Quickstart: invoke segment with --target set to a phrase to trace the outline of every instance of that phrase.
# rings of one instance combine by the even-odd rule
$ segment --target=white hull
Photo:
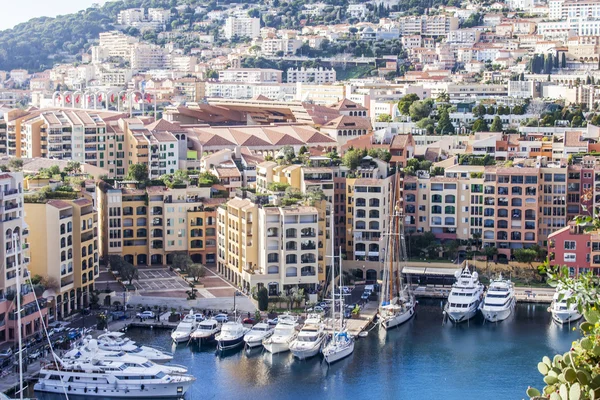
[[[576,311],[552,311],[552,316],[553,320],[559,324],[568,324],[577,321],[582,318],[582,315]]]
[[[215,336],[220,331],[216,330],[214,331],[198,333],[193,333],[190,335],[190,339],[193,340],[201,340],[203,341],[214,340]]]
[[[512,313],[514,309],[516,300],[513,298],[509,306],[505,308],[493,307],[488,307],[484,306],[482,309],[482,313],[485,319],[489,322],[499,322],[504,320],[508,318]]]
[[[163,382],[154,384],[144,383],[126,383],[120,382],[117,384],[102,384],[71,382],[64,382],[64,388],[62,382],[54,380],[50,381],[46,380],[41,380],[35,384],[34,389],[37,392],[54,393],[64,396],[65,391],[70,396],[100,397],[104,398],[111,397],[116,397],[136,399],[153,398],[182,398],[194,381],[178,382]]]
[[[478,310],[478,307],[473,308],[465,311],[453,311],[446,309],[446,313],[448,317],[452,322],[457,323],[465,322],[471,319],[476,316]]]
[[[408,321],[415,313],[414,305],[409,306],[404,312],[400,312],[392,316],[388,316],[382,317],[383,319],[381,325],[384,329],[388,330],[398,326]]]
[[[323,351],[324,358],[327,363],[331,364],[349,356],[353,353],[354,347],[354,341],[351,341],[348,345],[344,346],[333,346],[331,347],[327,346]]]
[[[173,334],[171,335],[173,342],[178,343],[188,342],[190,339],[190,334],[184,335],[177,335]]]
[[[268,341],[267,343],[263,342],[264,349],[273,354],[274,354],[286,352],[290,350],[288,341],[282,342],[276,342]]]
[[[251,336],[246,335],[244,338],[244,341],[248,347],[252,348],[257,347],[263,345],[263,340],[268,339],[274,333],[270,332],[265,335],[261,336],[259,336],[255,335]]]
[[[323,342],[325,337],[323,336],[314,342],[295,342],[290,345],[290,351],[292,352],[293,356],[301,360],[307,359],[316,356],[321,350]]]

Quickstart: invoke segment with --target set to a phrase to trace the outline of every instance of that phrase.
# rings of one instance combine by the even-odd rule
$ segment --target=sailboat
[[[333,305],[332,309],[333,329],[333,336],[322,350],[325,361],[329,364],[333,363],[351,355],[354,350],[354,346],[355,342],[353,337],[348,332],[344,324],[344,306],[342,288],[342,266],[341,247],[339,258],[340,262],[339,273],[340,280],[339,285],[339,292],[340,296],[339,307],[339,330],[336,331],[336,323],[335,288],[335,265],[333,253],[333,234],[332,236],[332,291]],[[333,232],[333,219],[331,224]]]
[[[381,303],[378,312],[382,327],[387,330],[393,328],[402,324],[409,320],[415,313],[415,308],[416,302],[413,294],[404,286],[402,276],[402,270],[406,264],[407,254],[404,233],[403,214],[399,199],[400,199],[399,186],[399,175],[396,173],[396,180],[394,186],[394,195],[390,204],[392,211],[392,216],[387,237],[387,250],[385,254],[383,279]]]

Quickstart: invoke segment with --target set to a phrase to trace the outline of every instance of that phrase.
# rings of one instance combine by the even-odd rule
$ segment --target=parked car
[[[137,313],[136,316],[137,317],[142,319],[155,318],[155,313],[151,311],[143,311],[145,312]]]
[[[268,319],[267,322],[269,325],[277,325],[278,321],[278,318],[272,318],[274,319]]]
[[[344,310],[344,318],[348,319],[352,318],[352,308],[346,307]]]
[[[228,322],[228,316],[225,314],[219,314],[215,316],[214,317],[214,318],[217,322],[222,323]]]
[[[256,324],[256,321],[252,318],[244,318],[242,322],[243,324],[252,325]]]
[[[325,310],[324,308],[318,305],[307,309],[306,311],[309,312],[318,312],[316,313],[324,312]]]
[[[366,301],[370,297],[370,293],[366,291],[361,295],[361,299]]]
[[[197,313],[195,314],[194,314],[196,322],[200,322],[205,320],[205,316],[201,313]]]
[[[348,287],[347,286],[343,286],[342,289],[343,294],[346,295],[350,294],[352,290]]]

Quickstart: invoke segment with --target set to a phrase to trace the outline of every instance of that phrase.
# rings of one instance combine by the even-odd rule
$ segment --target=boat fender
[[[143,383],[141,386],[141,387],[142,392],[145,388],[145,386]]]
[[[97,387],[94,389],[95,393],[98,393],[98,387]]]
[[[87,393],[87,387],[84,387],[84,393]]]
[[[71,387],[70,384],[68,387],[68,391],[71,391]]]

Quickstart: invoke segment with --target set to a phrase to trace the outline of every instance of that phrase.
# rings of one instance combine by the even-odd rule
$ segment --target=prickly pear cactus
[[[571,349],[562,355],[555,355],[553,360],[546,356],[538,364],[538,370],[543,376],[543,380],[546,385],[541,391],[530,386],[526,392],[530,399],[535,400],[543,399],[558,400],[600,400],[600,313],[595,306],[584,308],[584,316],[585,320],[579,327],[583,335],[582,339],[573,342]]]

